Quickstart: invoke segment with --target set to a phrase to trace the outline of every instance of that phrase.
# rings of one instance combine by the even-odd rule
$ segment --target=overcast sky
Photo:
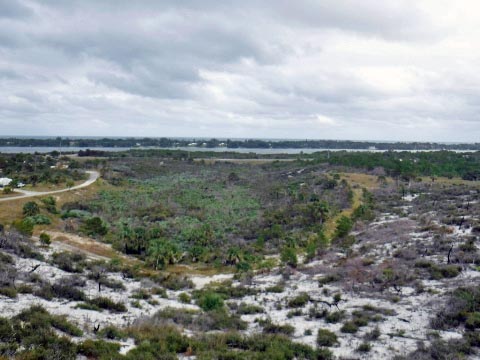
[[[448,141],[480,141],[480,3],[476,0],[270,0],[197,0],[132,1],[128,0],[0,0],[0,135],[30,135],[181,136],[228,137]]]

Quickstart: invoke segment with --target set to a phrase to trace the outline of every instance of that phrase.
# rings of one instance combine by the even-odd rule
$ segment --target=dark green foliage
[[[17,296],[17,290],[13,287],[1,287],[0,290],[0,295],[2,295],[11,298],[16,298]]]
[[[336,345],[338,341],[337,336],[336,334],[326,329],[319,329],[317,335],[317,345],[323,347],[323,346],[330,347]]]
[[[120,340],[124,339],[128,336],[127,335],[124,331],[117,328],[113,326],[106,326],[101,329],[98,333],[98,335],[107,339],[112,340]]]
[[[343,238],[347,236],[351,230],[353,225],[352,221],[349,217],[345,216],[341,216],[338,220],[336,226],[335,235],[333,235],[337,238]]]
[[[271,293],[280,293],[284,292],[285,288],[283,284],[278,284],[266,288],[265,291]]]
[[[296,267],[298,262],[296,252],[294,248],[290,247],[286,247],[282,250],[281,255],[281,261],[285,264],[295,268]]]
[[[263,313],[264,311],[265,310],[261,307],[257,305],[251,304],[241,303],[238,308],[237,310],[237,314],[242,314],[240,315],[247,314],[254,314]]]
[[[260,324],[263,328],[263,332],[267,334],[281,334],[289,336],[294,334],[295,330],[294,327],[288,324],[281,325],[279,324],[275,324],[269,320],[264,320],[266,321],[260,321]]]
[[[150,240],[148,251],[149,262],[153,265],[155,269],[163,269],[166,265],[170,264],[174,264],[180,258],[181,254],[179,247],[173,242],[163,238],[159,239],[154,239]]]
[[[461,266],[455,265],[444,265],[442,266],[433,266],[429,268],[430,274],[432,279],[436,279],[436,280],[444,278],[453,278],[459,275],[462,270]]]
[[[75,273],[82,273],[85,267],[86,263],[86,259],[85,255],[78,253],[60,252],[62,253],[54,253],[52,256],[52,262],[61,269],[68,272]]]
[[[344,319],[345,317],[345,312],[343,311],[334,311],[328,313],[325,318],[326,322],[331,323],[337,323]]]
[[[461,266],[455,265],[438,265],[429,261],[420,260],[415,263],[415,268],[425,269],[429,272],[431,279],[437,280],[445,278],[453,278],[459,275],[462,270]]]
[[[355,322],[351,321],[348,321],[344,323],[340,330],[341,332],[346,333],[355,333],[357,332],[359,327]]]
[[[32,223],[32,225],[47,225],[51,224],[51,222],[50,218],[45,215],[41,214],[37,214],[37,215],[25,217],[23,221]]]
[[[131,295],[131,298],[142,300],[147,300],[151,298],[151,294],[147,292],[147,291],[143,289],[139,289]]]
[[[367,342],[364,342],[360,344],[357,349],[358,352],[370,352],[371,348],[372,348],[371,344]]]
[[[110,310],[108,311],[119,313],[128,311],[126,307],[123,303],[114,301],[109,298],[105,297],[97,297],[87,301],[88,304],[92,305],[101,309]]]
[[[472,330],[480,328],[480,312],[471,312],[473,313],[469,313],[465,322],[465,327],[468,329]]]
[[[83,355],[88,358],[92,358],[102,360],[108,360],[123,359],[124,357],[119,354],[120,346],[118,343],[107,342],[103,340],[93,340],[89,339],[79,344],[78,349],[78,353]]]
[[[319,286],[322,287],[322,286],[330,283],[335,282],[340,280],[340,278],[338,275],[334,274],[330,274],[322,277],[318,280]]]
[[[82,301],[86,298],[85,294],[70,283],[60,281],[53,285],[52,286],[52,292],[55,297],[75,301]]]
[[[287,306],[290,307],[294,308],[303,307],[310,301],[310,296],[306,293],[301,293],[295,297],[288,300]]]
[[[41,233],[39,237],[41,243],[45,245],[50,245],[51,241],[51,240],[50,236],[46,233]]]
[[[26,221],[25,219],[18,219],[12,222],[12,226],[21,234],[31,236],[33,232],[34,224],[34,223],[30,221]]]
[[[180,294],[179,294],[178,298],[180,302],[185,303],[190,303],[191,301],[191,296],[184,292]]]
[[[38,215],[40,213],[40,209],[37,203],[33,201],[28,201],[30,202],[25,203],[23,207],[23,215],[27,217],[32,216]]]
[[[224,304],[224,302],[222,296],[216,293],[210,292],[208,292],[204,294],[197,300],[197,305],[205,311],[210,311],[219,309],[223,308]]]
[[[50,315],[45,309],[39,306],[33,306],[28,309],[23,311],[13,318],[15,325],[16,321],[27,323],[27,326],[23,326],[21,331],[19,333],[20,336],[42,336],[36,332],[37,329],[46,331],[51,327],[53,327],[72,336],[82,336],[82,332],[78,327],[67,321],[65,316]]]
[[[49,213],[53,214],[57,214],[58,212],[56,208],[56,201],[54,197],[53,196],[49,196],[45,198],[43,198],[41,199],[42,203],[43,203],[45,208]]]
[[[82,230],[86,234],[90,236],[96,236],[98,235],[103,236],[107,234],[108,230],[101,218],[97,217],[93,217],[86,220],[85,221],[83,225]]]

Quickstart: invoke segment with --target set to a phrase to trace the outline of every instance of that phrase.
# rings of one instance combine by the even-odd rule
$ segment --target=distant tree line
[[[397,152],[389,151],[381,153],[357,152],[321,152],[314,154],[315,160],[322,163],[327,162],[332,165],[339,165],[351,168],[363,169],[368,171],[377,168],[382,168],[386,174],[395,178],[402,178],[406,180],[414,179],[420,176],[430,176],[434,178],[438,176],[442,176],[450,178],[456,177],[460,177],[466,180],[480,180],[480,152],[468,153],[459,153],[448,151],[424,152]]]
[[[480,143],[469,143],[447,144],[428,142],[383,142],[339,140],[276,140],[246,139],[242,140],[196,139],[152,138],[93,138],[77,139],[57,137],[39,139],[35,138],[0,138],[0,147],[83,147],[87,148],[102,147],[116,147],[120,148],[143,147],[164,147],[168,148],[192,146],[210,148],[224,147],[230,149],[240,148],[255,149],[285,149],[289,148],[298,149],[330,149],[334,150],[343,149],[368,150],[368,149],[387,150],[480,150]]]

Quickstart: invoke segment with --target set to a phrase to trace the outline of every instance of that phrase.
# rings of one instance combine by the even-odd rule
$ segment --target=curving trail
[[[99,172],[95,171],[86,171],[89,175],[89,179],[84,182],[84,183],[74,186],[70,188],[50,191],[41,192],[29,191],[19,189],[15,189],[15,193],[21,193],[22,195],[11,197],[0,199],[0,202],[4,202],[27,198],[31,197],[42,196],[60,193],[83,188],[89,186],[95,182],[100,176]]]

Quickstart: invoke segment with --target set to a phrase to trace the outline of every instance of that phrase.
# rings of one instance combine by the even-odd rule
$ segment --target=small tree
[[[51,240],[50,236],[46,233],[41,233],[39,237],[41,243],[45,245],[49,245],[51,244]]]
[[[54,197],[50,196],[49,195],[48,197],[41,199],[47,211],[53,214],[57,214],[58,212],[56,208],[56,200]]]
[[[338,219],[335,233],[335,237],[337,238],[341,238],[345,237],[349,233],[353,226],[353,222],[352,221],[349,217],[346,216],[342,216]]]
[[[39,214],[40,213],[40,209],[37,203],[36,203],[32,201],[28,201],[30,202],[25,203],[23,207],[23,215],[26,216],[34,216]]]
[[[155,269],[163,269],[166,265],[175,263],[180,255],[180,252],[176,244],[163,238],[158,239],[152,239],[148,251],[148,255],[151,262],[154,265]]]
[[[285,264],[295,268],[297,266],[298,262],[296,253],[294,248],[290,247],[286,247],[282,250],[281,255],[281,261]]]
[[[198,306],[204,310],[205,311],[210,311],[222,309],[224,307],[224,303],[223,298],[219,294],[211,292],[206,292],[197,302]]]
[[[97,217],[93,217],[86,220],[83,227],[83,230],[87,235],[91,236],[100,235],[102,236],[107,234],[108,230],[101,218]]]

